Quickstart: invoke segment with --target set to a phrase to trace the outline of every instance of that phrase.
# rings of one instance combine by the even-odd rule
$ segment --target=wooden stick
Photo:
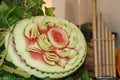
[[[95,64],[94,69],[95,73],[95,77],[98,77],[98,65],[97,61],[98,63],[97,56],[97,43],[95,39],[96,39],[96,0],[92,0],[92,26],[93,30],[92,28],[93,32],[93,39],[94,43],[93,41],[94,45],[94,66]]]

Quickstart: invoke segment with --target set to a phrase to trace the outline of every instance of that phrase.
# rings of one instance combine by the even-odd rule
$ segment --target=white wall
[[[59,17],[60,18],[65,18],[65,0],[52,0],[52,4],[54,8],[55,6],[55,13],[54,11],[55,16]]]
[[[78,25],[79,25],[86,22],[90,22],[91,20],[91,13],[92,15],[91,10],[91,0],[52,0],[53,4],[53,5],[56,9],[55,10],[55,14],[57,17],[64,18]]]
[[[92,18],[92,8],[91,5],[92,7],[91,1],[93,0],[80,0],[80,25],[87,22],[91,22]]]
[[[80,17],[79,15],[80,11],[79,4],[80,4],[79,0],[65,0],[65,19],[66,19],[76,24],[79,24],[81,22],[79,21]]]

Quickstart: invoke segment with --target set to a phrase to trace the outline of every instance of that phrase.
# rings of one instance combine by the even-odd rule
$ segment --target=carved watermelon
[[[25,19],[18,22],[15,26],[12,33],[8,33],[8,35],[6,35],[6,48],[8,51],[8,56],[7,60],[12,62],[18,67],[24,71],[29,73],[30,75],[34,75],[38,77],[44,77],[48,76],[52,78],[59,78],[64,77],[72,73],[78,69],[83,63],[86,55],[86,43],[84,37],[79,29],[75,25],[70,22],[69,22],[66,20],[55,17],[45,16],[35,16],[37,17],[33,17],[30,19]]]
[[[60,28],[51,28],[48,32],[48,37],[53,45],[58,48],[62,48],[66,46],[68,43],[68,36],[66,32],[64,32],[66,31]]]

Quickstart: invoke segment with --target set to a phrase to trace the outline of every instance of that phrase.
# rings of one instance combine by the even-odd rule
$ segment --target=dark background
[[[1,1],[3,0],[0,0],[0,5],[1,3]]]

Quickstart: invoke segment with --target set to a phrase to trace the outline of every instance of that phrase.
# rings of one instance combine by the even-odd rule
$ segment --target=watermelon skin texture
[[[12,62],[21,69],[29,73],[38,77],[44,77],[48,76],[52,78],[59,78],[67,76],[72,73],[76,71],[83,63],[85,59],[86,55],[86,50],[87,52],[86,46],[86,42],[84,37],[82,33],[77,26],[70,22],[66,20],[55,17],[45,16],[36,16],[29,19],[25,19],[17,22],[13,31],[12,35],[13,39],[15,40],[10,39],[11,37],[6,36],[6,45],[10,48],[7,48],[9,57],[8,60]],[[52,34],[52,30],[56,30],[56,35],[54,34]],[[13,44],[13,42],[14,41],[14,48],[10,45]],[[60,37],[64,39],[58,39],[58,38],[59,37]],[[16,53],[17,54],[13,54],[12,52]],[[16,58],[19,56],[21,58]],[[26,62],[19,61],[22,60]],[[53,39],[55,38],[57,38],[56,40]],[[7,40],[10,40],[9,42]],[[9,44],[7,43],[11,43],[11,44]],[[14,51],[15,49],[16,51],[16,52]],[[14,61],[17,60],[17,62]]]

